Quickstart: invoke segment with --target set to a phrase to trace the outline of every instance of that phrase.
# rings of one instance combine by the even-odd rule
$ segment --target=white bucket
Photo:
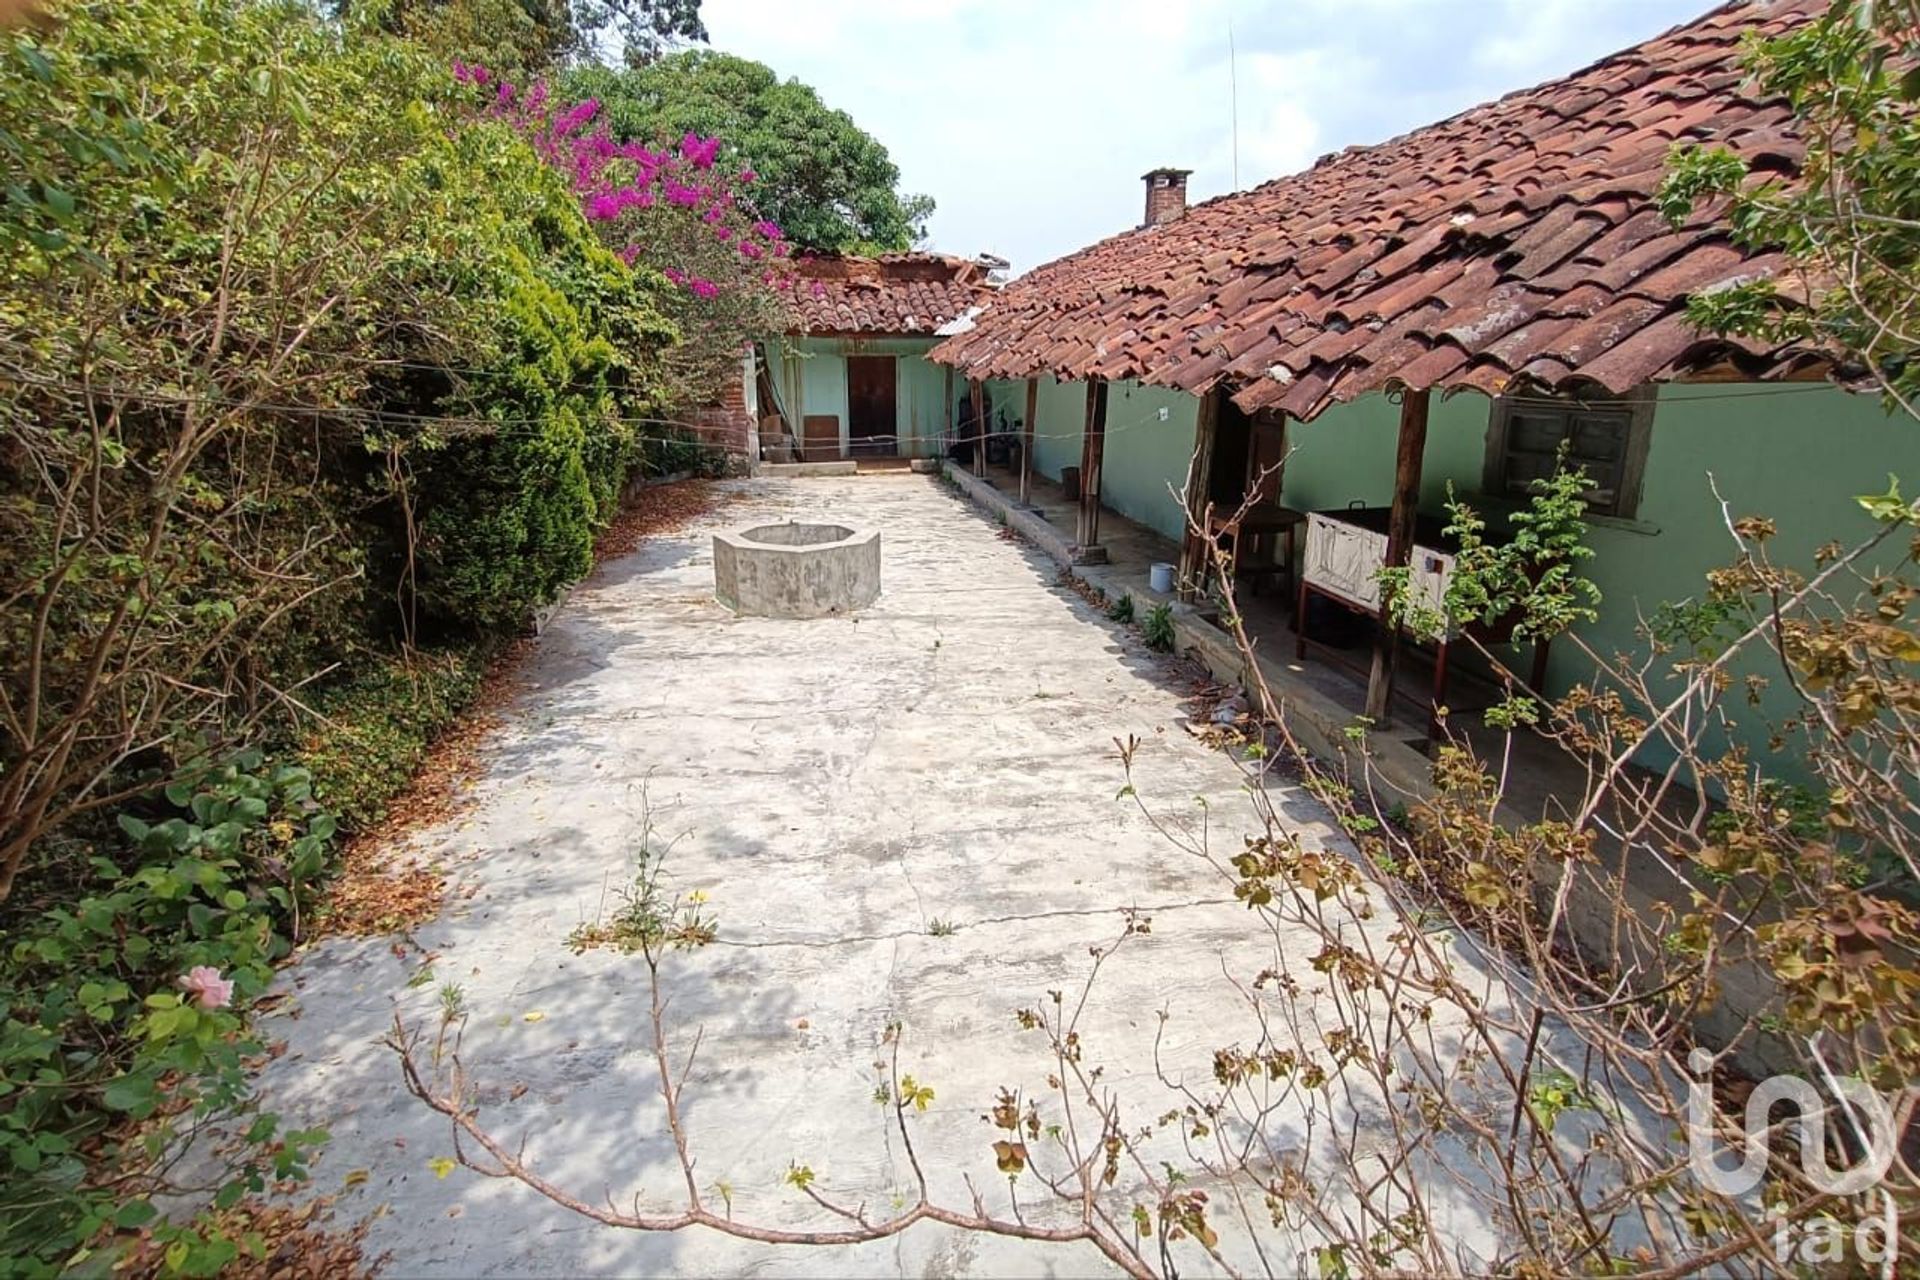
[[[1165,562],[1155,562],[1150,566],[1149,583],[1151,591],[1163,594],[1170,593],[1173,589],[1175,565]]]

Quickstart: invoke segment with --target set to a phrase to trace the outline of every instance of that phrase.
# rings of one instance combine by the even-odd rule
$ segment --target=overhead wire
[[[413,426],[446,430],[456,436],[465,435],[507,440],[531,438],[551,423],[551,417],[495,417],[425,414],[350,405],[328,405],[255,399],[210,393],[151,390],[107,382],[80,382],[14,369],[0,368],[0,380],[56,391],[178,407],[219,406],[245,411],[381,425]],[[693,430],[712,429],[712,424],[684,417],[614,414],[596,418],[600,423],[633,426],[667,426]],[[1108,421],[1104,435],[1120,436],[1162,420],[1158,405],[1120,422]],[[730,446],[670,436],[636,436],[636,440],[720,448]],[[1067,432],[1033,432],[1033,440],[1081,440],[1084,429]],[[950,436],[944,433],[896,437],[916,444],[924,441],[949,442]],[[990,435],[1026,439],[1025,431],[993,430]]]

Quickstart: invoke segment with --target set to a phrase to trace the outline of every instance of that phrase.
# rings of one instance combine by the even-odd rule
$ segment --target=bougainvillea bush
[[[661,303],[680,336],[665,358],[670,402],[682,408],[708,402],[729,379],[738,378],[743,343],[782,332],[790,315],[786,297],[795,286],[794,252],[780,226],[758,213],[752,195],[756,173],[727,162],[725,140],[688,133],[676,139],[617,141],[606,126],[595,98],[567,104],[556,100],[543,82],[523,89],[479,66],[455,62],[455,80],[470,87],[479,113],[510,122],[548,163],[565,176],[606,244],[629,266],[661,276],[672,286]]]

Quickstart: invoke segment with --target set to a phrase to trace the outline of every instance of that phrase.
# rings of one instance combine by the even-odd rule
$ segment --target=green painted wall
[[[1639,621],[1661,605],[1702,596],[1707,572],[1728,562],[1735,553],[1713,487],[1735,515],[1771,516],[1779,529],[1771,548],[1780,563],[1810,569],[1816,546],[1833,539],[1852,541],[1869,533],[1872,524],[1854,501],[1859,494],[1885,492],[1889,473],[1903,478],[1906,492],[1920,485],[1920,432],[1909,419],[1887,417],[1877,401],[1827,386],[1700,385],[1659,387],[1641,504],[1632,521],[1594,519],[1588,540],[1595,553],[1584,570],[1603,594],[1599,620],[1580,629],[1582,637],[1600,654],[1640,651]],[[1398,409],[1379,396],[1328,411],[1311,424],[1289,423],[1291,445],[1283,501],[1300,509],[1339,507],[1356,498],[1377,506],[1390,500]],[[1469,393],[1433,405],[1423,469],[1423,509],[1440,512],[1448,481],[1469,497],[1481,486],[1489,401]],[[1549,670],[1550,691],[1559,692],[1591,672],[1571,643],[1554,648]],[[1778,721],[1791,707],[1784,689],[1774,688],[1761,704],[1762,719]],[[1768,733],[1757,720],[1742,737],[1758,758],[1769,755]],[[1735,667],[1735,675],[1778,676],[1763,655]],[[1774,771],[1792,777],[1799,773],[1790,750],[1768,761]],[[1657,747],[1646,753],[1647,763],[1661,763],[1667,755]]]
[[[1035,470],[1057,481],[1064,466],[1078,466],[1081,456],[1085,411],[1085,385],[1081,383],[1061,383],[1050,377],[1041,377],[1038,384],[1035,432]]]
[[[1183,490],[1195,442],[1198,400],[1188,394],[1129,383],[1114,383],[1109,390],[1104,466],[1101,484],[1103,504],[1177,542],[1182,537],[1185,521],[1178,493]]]
[[[1285,430],[1289,454],[1283,481],[1282,504],[1304,511],[1336,509],[1352,505],[1385,506],[1392,501],[1399,409],[1383,396],[1371,396],[1352,404],[1333,408],[1311,423],[1288,422]],[[1448,480],[1465,490],[1480,488],[1490,403],[1483,397],[1469,393],[1434,401],[1430,409],[1428,438],[1423,468],[1422,507],[1436,512],[1443,508]]]
[[[768,343],[767,351],[782,409],[795,414],[834,414],[840,421],[843,450],[848,437],[846,355],[892,355],[896,357],[897,435],[901,438],[901,456],[929,456],[941,453],[945,419],[943,409],[946,370],[925,360],[924,355],[938,340],[928,338],[867,339],[787,338]],[[787,404],[796,371],[801,380],[803,401],[801,407]]]
[[[1779,528],[1771,548],[1782,563],[1809,567],[1817,544],[1865,536],[1871,523],[1854,501],[1859,494],[1885,492],[1889,473],[1903,479],[1903,492],[1920,492],[1920,426],[1885,414],[1876,400],[1822,385],[1702,384],[1659,388],[1641,504],[1633,520],[1594,519],[1588,541],[1596,553],[1585,570],[1602,592],[1601,618],[1580,633],[1596,651],[1607,654],[1638,649],[1638,621],[1666,602],[1699,597],[1707,574],[1734,554],[1708,476],[1736,515],[1767,514]],[[1191,396],[1117,383],[1110,389],[1103,497],[1109,507],[1177,539],[1182,517],[1166,486],[1183,482],[1192,448],[1198,401]],[[1283,502],[1303,511],[1390,503],[1399,409],[1382,395],[1330,409],[1313,423],[1290,422]],[[1449,487],[1472,500],[1482,483],[1489,400],[1465,393],[1433,402],[1423,467],[1422,508],[1441,514]],[[1050,478],[1079,461],[1086,386],[1041,380],[1036,467]],[[1555,693],[1588,676],[1584,658],[1571,643],[1553,650],[1548,682]],[[1778,690],[1761,707],[1767,718],[1779,719],[1789,702]],[[1744,736],[1757,755],[1768,751],[1767,732],[1757,725]],[[1791,751],[1770,763],[1780,774],[1795,775]],[[1737,672],[1767,674],[1763,656]]]
[[[1191,395],[1119,381],[1109,387],[1102,495],[1103,505],[1178,541],[1185,523],[1177,501],[1166,489],[1170,478],[1176,489],[1183,485],[1195,438],[1198,401]],[[1041,378],[1037,396],[1035,470],[1057,481],[1063,467],[1081,465],[1087,385]],[[1008,403],[1010,417],[1024,415],[1025,383],[993,383],[993,394],[1014,397]]]
[[[1811,571],[1816,547],[1835,538],[1849,543],[1869,534],[1873,524],[1854,500],[1858,495],[1885,492],[1890,473],[1904,480],[1903,493],[1920,483],[1920,431],[1905,417],[1889,418],[1875,399],[1828,388],[1693,387],[1661,389],[1639,519],[1658,528],[1657,534],[1597,525],[1590,540],[1596,552],[1588,573],[1604,594],[1603,618],[1586,633],[1601,653],[1632,646],[1635,608],[1651,613],[1660,602],[1701,596],[1706,572],[1732,559],[1733,545],[1714,494],[1715,486],[1734,516],[1765,515],[1775,520],[1779,532],[1769,548],[1779,562]],[[1775,688],[1761,706],[1776,721],[1791,705],[1785,688]],[[1740,664],[1735,673],[1778,677],[1778,668],[1759,658]],[[1556,659],[1554,677],[1569,681],[1579,670],[1571,655]],[[1757,758],[1766,756],[1770,746],[1758,729],[1744,737]],[[1777,771],[1797,775],[1791,751],[1773,763]]]

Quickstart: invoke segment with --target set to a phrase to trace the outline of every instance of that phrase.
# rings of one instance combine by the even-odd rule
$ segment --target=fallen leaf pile
[[[369,1221],[341,1231],[331,1224],[331,1199],[323,1197],[292,1206],[249,1201],[217,1215],[217,1226],[234,1240],[257,1235],[260,1247],[256,1254],[245,1252],[221,1271],[222,1280],[363,1280],[377,1275],[385,1258],[365,1259],[362,1247]],[[167,1268],[163,1248],[149,1239],[137,1242],[114,1274],[141,1280],[172,1274]]]
[[[630,554],[648,537],[675,531],[695,521],[720,506],[740,499],[744,495],[724,490],[712,480],[690,479],[672,483],[646,487],[618,513],[597,540],[595,549],[596,561],[603,563]]]

